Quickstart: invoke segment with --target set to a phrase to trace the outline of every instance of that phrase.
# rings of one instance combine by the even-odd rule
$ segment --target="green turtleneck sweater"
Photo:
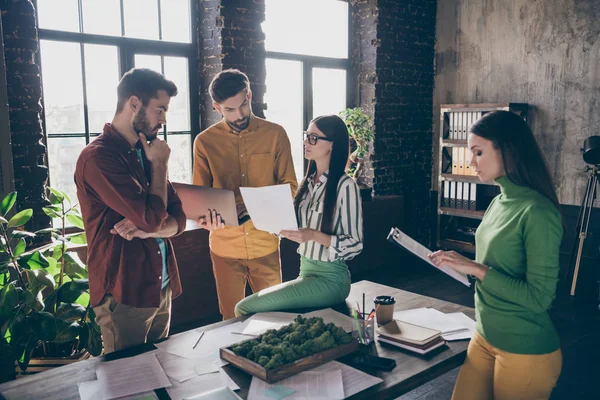
[[[493,199],[476,233],[476,261],[490,268],[482,281],[477,281],[475,289],[475,301],[477,320],[476,331],[492,345],[504,351],[520,354],[547,354],[560,348],[558,336],[549,316],[548,311],[554,298],[559,274],[559,248],[563,233],[562,220],[559,212],[550,200],[531,188],[517,185],[504,176],[496,180],[501,188],[501,193]]]

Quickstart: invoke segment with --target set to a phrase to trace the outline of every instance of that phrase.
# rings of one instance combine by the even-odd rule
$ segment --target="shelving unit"
[[[499,192],[499,188],[495,182],[481,182],[478,177],[469,173],[468,161],[470,154],[467,148],[467,136],[471,126],[478,119],[485,114],[492,111],[503,110],[515,112],[527,120],[528,103],[513,103],[487,104],[443,104],[440,108],[440,132],[438,162],[438,178],[437,221],[436,232],[437,246],[442,249],[449,250],[454,250],[467,253],[475,253],[474,233],[481,220],[490,201]],[[464,158],[460,158],[461,166],[453,171],[453,166],[457,161],[453,159],[461,150]],[[449,194],[454,190],[454,198]],[[444,192],[446,188],[446,198]]]

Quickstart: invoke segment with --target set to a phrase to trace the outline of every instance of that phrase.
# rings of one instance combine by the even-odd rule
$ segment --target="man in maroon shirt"
[[[105,353],[147,342],[152,342],[168,336],[172,300],[182,292],[177,265],[169,238],[182,232],[185,227],[185,219],[180,200],[167,179],[167,165],[171,150],[166,142],[156,136],[166,121],[166,115],[171,97],[177,94],[176,85],[157,72],[147,69],[132,69],[123,76],[117,88],[118,100],[116,113],[111,123],[104,126],[103,133],[83,150],[76,164],[75,181],[88,243],[88,262],[91,303],[102,332]]]

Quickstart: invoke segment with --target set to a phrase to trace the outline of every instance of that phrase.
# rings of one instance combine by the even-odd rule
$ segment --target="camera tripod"
[[[573,260],[575,259],[574,269],[570,294],[574,297],[576,288],[580,264],[585,240],[588,235],[588,231],[594,202],[596,198],[596,192],[600,174],[600,165],[595,165],[592,167],[586,167],[586,171],[588,172],[588,181],[585,193],[580,210],[577,222],[576,229],[579,233],[574,245],[571,257],[570,267],[567,272],[567,277],[572,268]],[[575,248],[578,251],[575,253]]]

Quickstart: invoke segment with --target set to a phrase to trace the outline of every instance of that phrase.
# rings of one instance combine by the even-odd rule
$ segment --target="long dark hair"
[[[552,181],[550,174],[541,151],[527,123],[515,113],[507,111],[495,111],[485,115],[472,126],[470,131],[478,136],[491,141],[496,149],[500,150],[507,177],[515,184],[532,188],[546,197],[556,206],[557,210],[561,213],[561,208]]]
[[[337,189],[339,181],[344,174],[348,166],[349,160],[349,135],[346,125],[342,119],[336,115],[326,115],[315,118],[311,122],[328,138],[333,140],[329,169],[326,185],[324,202],[323,215],[320,231],[329,234],[333,234],[333,221],[337,200]],[[296,213],[298,214],[299,205],[301,200],[308,189],[308,182],[312,174],[316,172],[316,164],[313,159],[309,163],[306,174],[295,197],[294,202]]]

